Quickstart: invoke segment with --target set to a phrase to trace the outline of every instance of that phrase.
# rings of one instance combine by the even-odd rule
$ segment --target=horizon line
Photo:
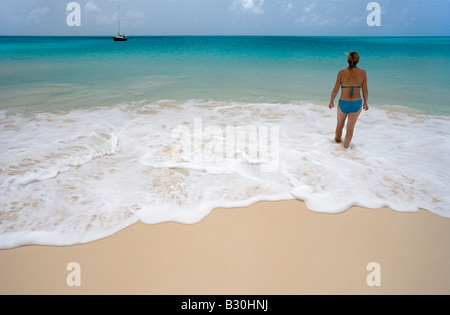
[[[199,35],[174,34],[168,35],[152,35],[125,35],[128,37],[450,37],[450,35],[249,35],[251,34],[245,35]],[[0,34],[0,37],[111,37],[115,35],[4,35]]]

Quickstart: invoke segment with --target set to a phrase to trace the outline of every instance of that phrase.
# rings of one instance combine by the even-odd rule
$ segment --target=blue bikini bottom
[[[362,106],[362,99],[353,101],[347,101],[339,99],[339,106],[341,110],[344,114],[352,113],[356,113],[359,112]]]

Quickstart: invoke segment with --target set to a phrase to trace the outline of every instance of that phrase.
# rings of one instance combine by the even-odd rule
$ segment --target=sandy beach
[[[155,225],[136,224],[107,238],[87,244],[66,247],[26,246],[0,252],[0,294],[92,294],[233,295],[370,294],[450,294],[450,253],[448,242],[450,235],[450,220],[426,211],[415,213],[401,213],[385,208],[373,210],[355,207],[343,213],[335,215],[311,212],[302,201],[280,201],[276,202],[262,202],[246,208],[216,209],[200,223],[193,225],[170,223]],[[66,280],[71,271],[66,268],[70,262],[78,262],[80,286],[69,286]],[[368,286],[367,278],[376,269],[366,270],[373,261],[380,267],[376,276],[380,286]]]

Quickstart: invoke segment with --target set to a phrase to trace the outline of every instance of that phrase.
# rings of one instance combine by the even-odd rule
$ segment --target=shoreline
[[[301,200],[287,201],[261,202],[245,208],[218,208],[197,224],[189,225],[174,223],[147,225],[139,222],[109,237],[86,244],[63,247],[29,245],[0,251],[0,294],[135,294],[168,295],[236,295],[366,294],[450,294],[450,253],[447,242],[450,236],[450,220],[425,210],[417,212],[399,212],[385,208],[374,210],[356,207],[339,214],[328,214],[309,211]],[[69,287],[66,281],[69,274],[67,267],[70,262],[77,262],[80,267],[81,287]],[[370,272],[366,269],[371,262],[379,263],[381,286],[370,287],[366,281]]]

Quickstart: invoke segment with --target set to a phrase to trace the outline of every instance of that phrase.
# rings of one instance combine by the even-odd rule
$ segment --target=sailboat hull
[[[127,41],[127,37],[122,35],[116,35],[118,36],[113,36],[114,41]]]

